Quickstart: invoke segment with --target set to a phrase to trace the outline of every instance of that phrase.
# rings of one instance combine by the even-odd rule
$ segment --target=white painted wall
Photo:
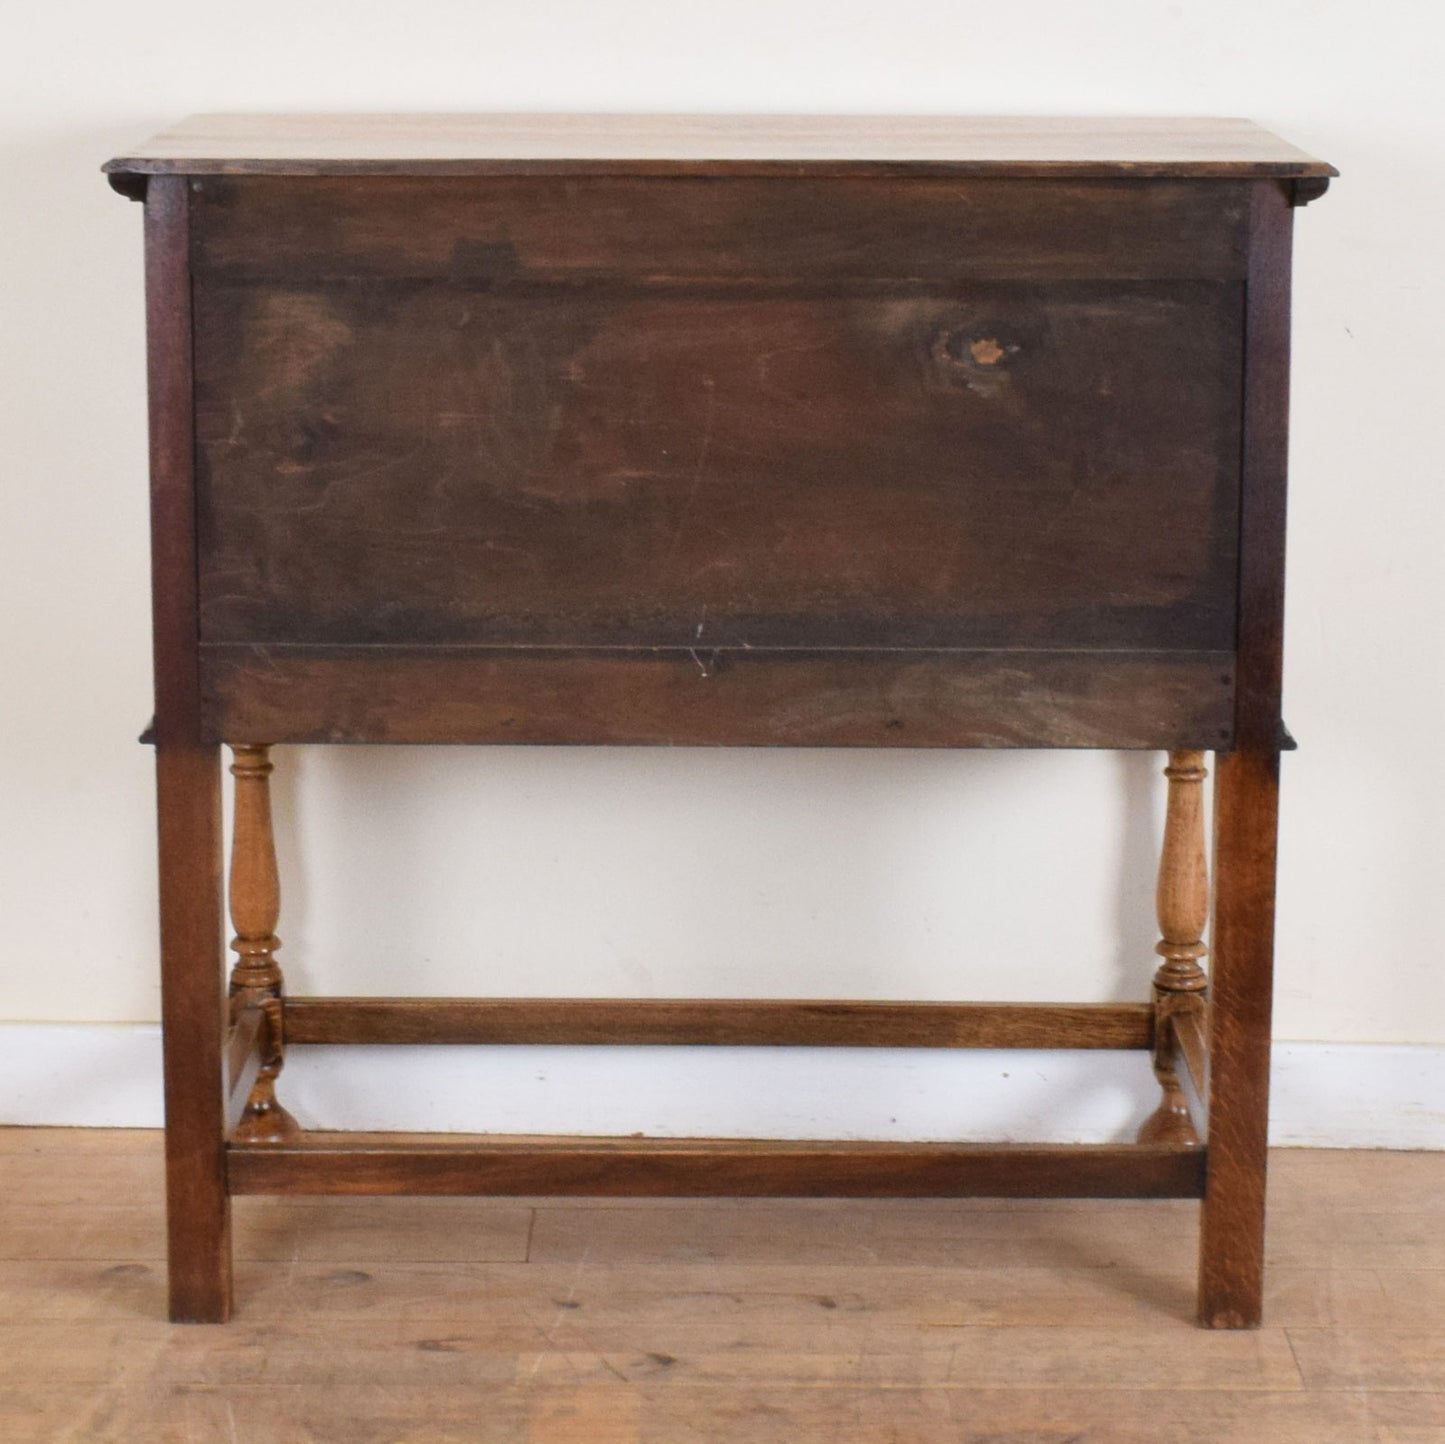
[[[917,1140],[1006,1139],[1021,1142],[1127,1142],[1159,1100],[1143,1055],[1134,1052],[842,1049],[444,1048],[443,1047],[292,1048],[282,1086],[287,1105],[305,1127],[549,1134]],[[1282,1042],[1274,1048],[1269,1139],[1280,1146],[1421,1150],[1445,1148],[1445,1049],[1432,1046]],[[157,1024],[0,1024],[0,1115],[7,1123],[154,1129],[162,1124],[161,1041]]]
[[[1445,1044],[1438,910],[1445,775],[1434,760],[1445,689],[1445,475],[1438,442],[1445,273],[1439,262],[1445,127],[1437,74],[1445,23],[1425,0],[1379,7],[1339,0],[1093,0],[980,5],[953,0],[731,0],[726,4],[345,0],[210,6],[190,0],[56,1],[9,15],[0,60],[0,580],[4,698],[0,706],[0,1019],[139,1022],[156,1017],[150,755],[133,740],[150,712],[139,210],[109,193],[96,166],[168,120],[197,109],[584,109],[1246,114],[1341,166],[1343,179],[1299,219],[1293,500],[1286,715],[1303,748],[1286,762],[1276,1034],[1288,1040]],[[283,961],[297,990],[1117,998],[1141,996],[1152,965],[1151,875],[1158,830],[1157,758],[1109,755],[285,750],[277,758],[286,900]]]

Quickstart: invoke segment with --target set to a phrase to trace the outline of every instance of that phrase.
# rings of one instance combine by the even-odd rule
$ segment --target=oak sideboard
[[[195,116],[105,167],[115,189],[144,204],[149,357],[155,690],[171,1317],[219,1322],[231,1311],[229,1200],[239,1194],[1041,1195],[1202,1199],[1198,1319],[1219,1328],[1260,1321],[1279,758],[1291,232],[1295,208],[1323,193],[1334,170],[1246,121],[753,117]],[[268,783],[276,743],[1157,749],[1167,755],[1168,808],[1159,873],[1159,956],[1127,1004],[287,996],[277,961],[279,892]],[[1053,1145],[388,1135],[300,1129],[276,1096],[287,1046],[422,1042],[1137,1049],[1159,1083],[1159,1105],[1134,1142]],[[228,890],[222,884],[222,748],[236,789]],[[1213,865],[1207,866],[1201,791],[1213,768]]]

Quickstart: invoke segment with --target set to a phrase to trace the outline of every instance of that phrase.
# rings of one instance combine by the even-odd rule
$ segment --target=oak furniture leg
[[[242,1116],[233,1133],[235,1140],[249,1143],[280,1142],[296,1136],[300,1126],[275,1098],[276,1080],[284,1062],[284,1027],[283,976],[274,956],[281,942],[274,932],[279,918],[280,890],[271,814],[269,778],[273,769],[267,744],[233,744],[234,816],[229,891],[230,915],[236,934],[229,945],[238,957],[229,982],[231,1021],[235,1025],[249,1008],[259,1008],[265,1017],[261,1043],[261,1067]]]
[[[1261,1321],[1264,1259],[1265,1195],[1279,751],[1250,749],[1218,756],[1216,765],[1214,843],[1213,967],[1210,994],[1210,1053],[1209,1158],[1200,1234],[1199,1319],[1206,1327],[1253,1328]]]
[[[1208,919],[1209,894],[1202,803],[1202,784],[1206,776],[1203,751],[1171,751],[1165,773],[1169,787],[1165,828],[1155,902],[1162,937],[1155,950],[1164,960],[1154,977],[1155,1031],[1152,1068],[1164,1094],[1158,1107],[1137,1133],[1139,1143],[1200,1143],[1177,1072],[1173,1019],[1179,1011],[1202,1007],[1208,981],[1199,960],[1208,952],[1201,938]]]
[[[1200,1233],[1199,1321],[1210,1328],[1257,1327],[1262,1317],[1266,1160],[1280,744],[1288,408],[1290,256],[1293,198],[1274,187],[1256,186],[1251,197],[1249,267],[1245,293],[1246,338],[1240,524],[1240,554],[1236,713],[1233,751],[1216,754],[1211,988],[1209,1014],[1210,1083],[1208,1164]]]
[[[158,837],[170,1318],[176,1322],[225,1322],[231,1311],[230,1203],[226,1175],[222,1057],[226,1023],[221,872],[222,843],[219,754],[215,747],[160,744],[157,748]]]

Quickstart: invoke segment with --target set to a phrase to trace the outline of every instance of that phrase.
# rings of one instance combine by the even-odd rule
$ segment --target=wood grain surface
[[[233,781],[232,840],[228,885],[228,906],[235,933],[230,945],[236,956],[229,982],[229,1015],[237,1032],[243,1019],[259,1013],[263,1023],[258,1039],[260,1065],[242,1115],[233,1127],[231,1136],[256,1141],[273,1141],[293,1135],[299,1127],[276,1097],[277,1079],[284,1062],[283,974],[275,955],[282,942],[276,933],[280,915],[281,892],[272,818],[270,779],[273,769],[268,746],[233,744],[230,771]]]
[[[194,182],[199,580],[208,734],[225,739],[811,745],[1221,746],[1230,740],[1238,526],[1239,389],[1248,187],[1236,183],[838,180],[247,178]]]
[[[1142,1049],[1151,1046],[1154,1012],[1149,1004],[1047,1004],[711,999],[636,999],[325,997],[290,996],[286,1003],[287,1037],[295,1043],[366,1044],[647,1045],[1056,1048]]]
[[[162,742],[156,748],[161,997],[167,1132],[167,1225],[172,1262],[171,1287],[173,1319],[214,1322],[227,1318],[231,1300],[230,1199],[225,1180],[224,1143],[226,1080],[223,1074],[227,1012],[222,956],[221,809],[219,758],[215,749]]]
[[[106,165],[111,172],[311,173],[320,170],[367,172],[414,169],[483,173],[529,168],[637,170],[652,164],[724,171],[826,166],[851,172],[902,167],[958,173],[1067,174],[1331,176],[1335,170],[1246,119],[1050,117],[439,114],[408,114],[215,114],[190,116]]]
[[[671,296],[470,294],[453,284],[293,281],[206,286],[196,297],[197,490],[202,638],[207,643],[534,645],[578,647],[1017,648],[1219,651],[1234,645],[1238,517],[1240,287],[1208,283],[969,286],[945,296]]]
[[[1046,1197],[1173,1198],[1201,1196],[1207,1160],[1204,1150],[1183,1145],[1042,1145],[686,1139],[461,1137],[428,1141],[412,1135],[305,1132],[282,1142],[253,1144],[235,1141],[228,1148],[228,1180],[233,1194],[366,1194],[795,1197]]]
[[[1250,185],[1242,181],[1102,179],[824,177],[714,178],[670,174],[649,178],[565,176],[487,177],[205,177],[188,182],[197,211],[194,262],[198,273],[222,282],[446,281],[475,294],[559,282],[675,288],[678,284],[860,286],[899,291],[973,281],[1242,279],[1244,272]]]
[[[1423,1444],[1445,1438],[1445,1155],[1286,1151],[1272,1155],[1267,1327],[1251,1333],[1200,1333],[1191,1328],[1193,1204],[1161,1202],[599,1202],[421,1199],[236,1201],[237,1321],[224,1331],[166,1325],[158,1133],[5,1129],[0,1137],[0,1430],[8,1444],[242,1439],[251,1444],[348,1439],[440,1444],[483,1437],[493,1444],[707,1444],[740,1438],[765,1444],[959,1444],[962,1439],[1057,1444]]]
[[[145,260],[153,662],[155,707],[152,736],[160,743],[194,744],[199,738],[199,688],[196,507],[194,431],[193,317],[191,307],[191,211],[186,183],[176,178],[162,178],[153,186],[145,211]]]
[[[1154,1072],[1163,1092],[1160,1105],[1138,1132],[1139,1141],[1197,1142],[1207,1136],[1191,1104],[1185,1077],[1188,1065],[1177,1055],[1185,1051],[1178,1025],[1187,1018],[1197,1024],[1205,1014],[1208,980],[1200,961],[1209,951],[1202,940],[1209,920],[1210,898],[1206,855],[1203,786],[1207,773],[1203,751],[1172,751],[1165,772],[1169,784],[1165,823],[1156,888],[1156,908],[1162,937],[1155,949],[1163,960],[1154,976],[1153,993],[1157,1014],[1154,1036]]]
[[[1210,1044],[1210,1180],[1201,1218],[1200,1320],[1230,1327],[1258,1322],[1263,1296],[1265,1189],[1278,827],[1288,435],[1292,212],[1281,196],[1261,187],[1254,195],[1244,383],[1244,462],[1241,503],[1241,557],[1235,750],[1219,757],[1215,782]]]
[[[510,743],[645,745],[1098,747],[1154,748],[1227,746],[1232,736],[1234,672],[1230,653],[836,651],[824,654],[786,650],[699,648],[628,650],[237,646],[203,646],[204,724],[208,736],[266,735],[278,742]]]

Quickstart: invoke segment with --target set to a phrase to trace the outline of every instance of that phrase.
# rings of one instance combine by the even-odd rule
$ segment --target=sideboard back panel
[[[571,283],[765,279],[786,283],[886,278],[949,282],[965,279],[1242,279],[1246,270],[1249,183],[1238,180],[1178,180],[982,178],[910,179],[859,177],[534,176],[209,176],[191,182],[194,207],[193,265],[205,277],[268,280],[440,280],[473,287],[555,279]]]
[[[193,259],[200,633],[212,650],[321,647],[344,679],[346,648],[554,649],[578,660],[603,651],[922,654],[949,696],[972,655],[998,651],[1194,657],[1213,672],[1235,646],[1243,309],[1237,183],[752,181],[331,178],[208,179],[198,184]],[[898,657],[849,669],[860,716],[897,695]],[[386,206],[364,204],[374,186],[410,188]],[[509,726],[536,735],[523,698]],[[752,740],[741,718],[717,740]]]

